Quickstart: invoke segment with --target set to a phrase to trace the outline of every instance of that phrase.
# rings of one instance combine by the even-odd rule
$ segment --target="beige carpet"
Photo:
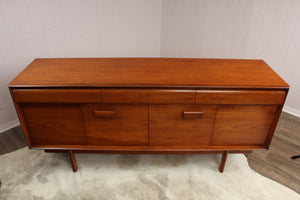
[[[2,187],[0,190],[0,200],[12,199],[16,200],[20,199],[24,200],[55,199],[107,199],[111,200],[116,199],[187,199],[191,200],[196,199],[228,199],[232,200],[249,199],[281,199],[300,199],[300,195],[286,187],[260,175],[251,170],[244,155],[240,154],[230,154],[223,174],[218,172],[219,155],[128,155],[78,154],[76,155],[79,167],[79,172],[75,173],[72,172],[68,157],[64,154],[47,154],[42,151],[28,150],[26,147],[15,152],[0,156],[0,178],[2,181]]]

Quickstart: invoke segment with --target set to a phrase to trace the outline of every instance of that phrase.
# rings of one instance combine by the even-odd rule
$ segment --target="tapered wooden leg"
[[[74,152],[71,150],[69,151],[68,152],[72,166],[73,170],[73,172],[77,172],[78,169],[76,160]]]
[[[225,164],[227,159],[228,151],[224,151],[222,155],[221,164],[220,162],[219,171],[222,173],[224,170]]]

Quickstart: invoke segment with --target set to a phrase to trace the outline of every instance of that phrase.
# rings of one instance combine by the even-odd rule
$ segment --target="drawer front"
[[[216,109],[216,105],[197,105],[177,104],[172,105],[150,105],[149,116],[149,141],[150,145],[155,146],[206,146],[210,145],[210,143]]]
[[[154,103],[152,104],[161,103],[195,103],[195,90],[174,90],[154,89],[103,89],[103,103]]]
[[[86,104],[82,105],[82,109],[85,127],[87,138],[87,144],[92,145],[106,145],[110,146],[125,145],[148,145],[148,105],[130,105],[122,104],[124,105],[108,104]]]
[[[102,100],[101,95],[101,89],[14,89],[12,92],[13,97],[15,102],[18,103],[101,103]]]
[[[246,106],[229,106],[223,105],[217,107],[217,111],[213,135],[212,144],[213,146],[228,145],[256,145],[265,146],[268,135],[271,129],[271,127],[275,119],[276,113],[278,110],[278,106],[254,106],[250,105]]]
[[[196,97],[196,103],[199,104],[270,104],[279,105],[283,103],[286,95],[286,91],[268,91],[248,90],[197,90]]]
[[[81,109],[79,105],[53,104],[20,104],[21,111],[24,118],[32,145],[76,145],[85,144],[85,139],[84,130],[81,113]]]

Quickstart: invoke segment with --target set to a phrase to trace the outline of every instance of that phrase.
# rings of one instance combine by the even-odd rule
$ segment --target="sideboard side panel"
[[[277,125],[281,114],[283,109],[284,104],[286,100],[288,93],[289,89],[285,90],[285,97],[283,102],[282,105],[278,106],[278,107],[275,118],[271,127],[269,131],[268,137],[266,141],[265,146],[268,150],[271,143],[273,136],[275,132],[276,128]]]

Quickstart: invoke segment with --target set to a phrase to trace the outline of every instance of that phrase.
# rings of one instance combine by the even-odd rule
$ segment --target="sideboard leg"
[[[77,172],[78,169],[76,160],[74,152],[72,150],[68,151],[68,152],[72,166],[73,172]]]
[[[219,171],[222,173],[224,170],[225,164],[227,159],[228,151],[224,151],[222,155],[221,164],[220,162]]]

